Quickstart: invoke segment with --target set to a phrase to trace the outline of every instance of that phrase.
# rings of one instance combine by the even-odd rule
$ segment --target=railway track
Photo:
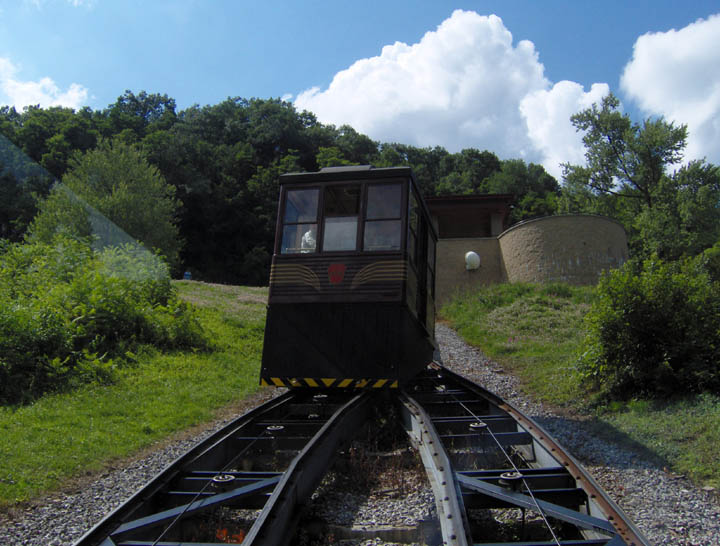
[[[439,519],[445,544],[544,545],[644,545],[649,543],[578,462],[558,444],[536,423],[496,396],[473,383],[443,368],[425,371],[401,397],[407,429],[418,445],[435,493]],[[518,539],[488,540],[487,527],[483,523],[489,509],[493,513],[492,517],[506,528],[520,528]],[[528,520],[528,511],[535,515]]]
[[[76,546],[103,545],[143,546],[198,545],[239,542],[245,545],[291,544],[295,527],[337,453],[344,449],[374,414],[397,415],[420,456],[435,497],[437,533],[425,532],[429,544],[556,545],[645,545],[649,543],[584,470],[542,428],[496,396],[439,366],[429,368],[403,391],[383,392],[307,389],[292,390],[242,416],[191,449],[78,541]]]

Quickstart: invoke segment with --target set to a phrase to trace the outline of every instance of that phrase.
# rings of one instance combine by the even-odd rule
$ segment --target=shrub
[[[85,242],[59,237],[50,244],[39,243],[3,245],[0,255],[0,404],[25,403],[46,392],[66,389],[86,381],[111,379],[113,368],[124,364],[140,344],[151,344],[162,349],[205,348],[207,344],[203,332],[190,307],[180,301],[172,287],[167,267],[163,260],[139,247],[131,245],[94,251]]]
[[[720,387],[720,285],[713,282],[698,261],[664,263],[655,257],[641,263],[628,263],[622,268],[604,275],[598,285],[594,302],[585,319],[588,331],[580,367],[585,377],[608,398],[627,399],[633,396],[661,396],[678,393],[709,391]]]

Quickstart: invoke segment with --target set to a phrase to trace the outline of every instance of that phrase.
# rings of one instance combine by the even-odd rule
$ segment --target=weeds
[[[483,352],[513,370],[523,382],[543,399],[557,405],[576,405],[580,382],[576,364],[583,333],[582,319],[588,309],[592,294],[591,288],[552,283],[545,285],[519,284],[503,284],[490,286],[454,299],[441,310],[441,317],[449,321],[467,341],[482,348]]]

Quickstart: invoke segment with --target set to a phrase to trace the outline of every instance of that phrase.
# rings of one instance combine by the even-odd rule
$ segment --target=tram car
[[[294,387],[336,388],[399,388],[432,361],[436,345],[434,334],[435,308],[435,251],[437,235],[411,169],[404,167],[380,168],[362,166],[325,168],[315,173],[291,173],[280,176],[280,195],[275,244],[269,283],[269,296],[260,381],[262,385]]]

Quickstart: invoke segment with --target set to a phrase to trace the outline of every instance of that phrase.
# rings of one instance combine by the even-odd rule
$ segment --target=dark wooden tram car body
[[[434,331],[435,251],[437,236],[410,168],[378,168],[366,167],[332,168],[316,172],[281,175],[279,211],[269,287],[269,300],[262,363],[261,384],[296,387],[396,388],[414,376],[432,360],[435,347]]]

